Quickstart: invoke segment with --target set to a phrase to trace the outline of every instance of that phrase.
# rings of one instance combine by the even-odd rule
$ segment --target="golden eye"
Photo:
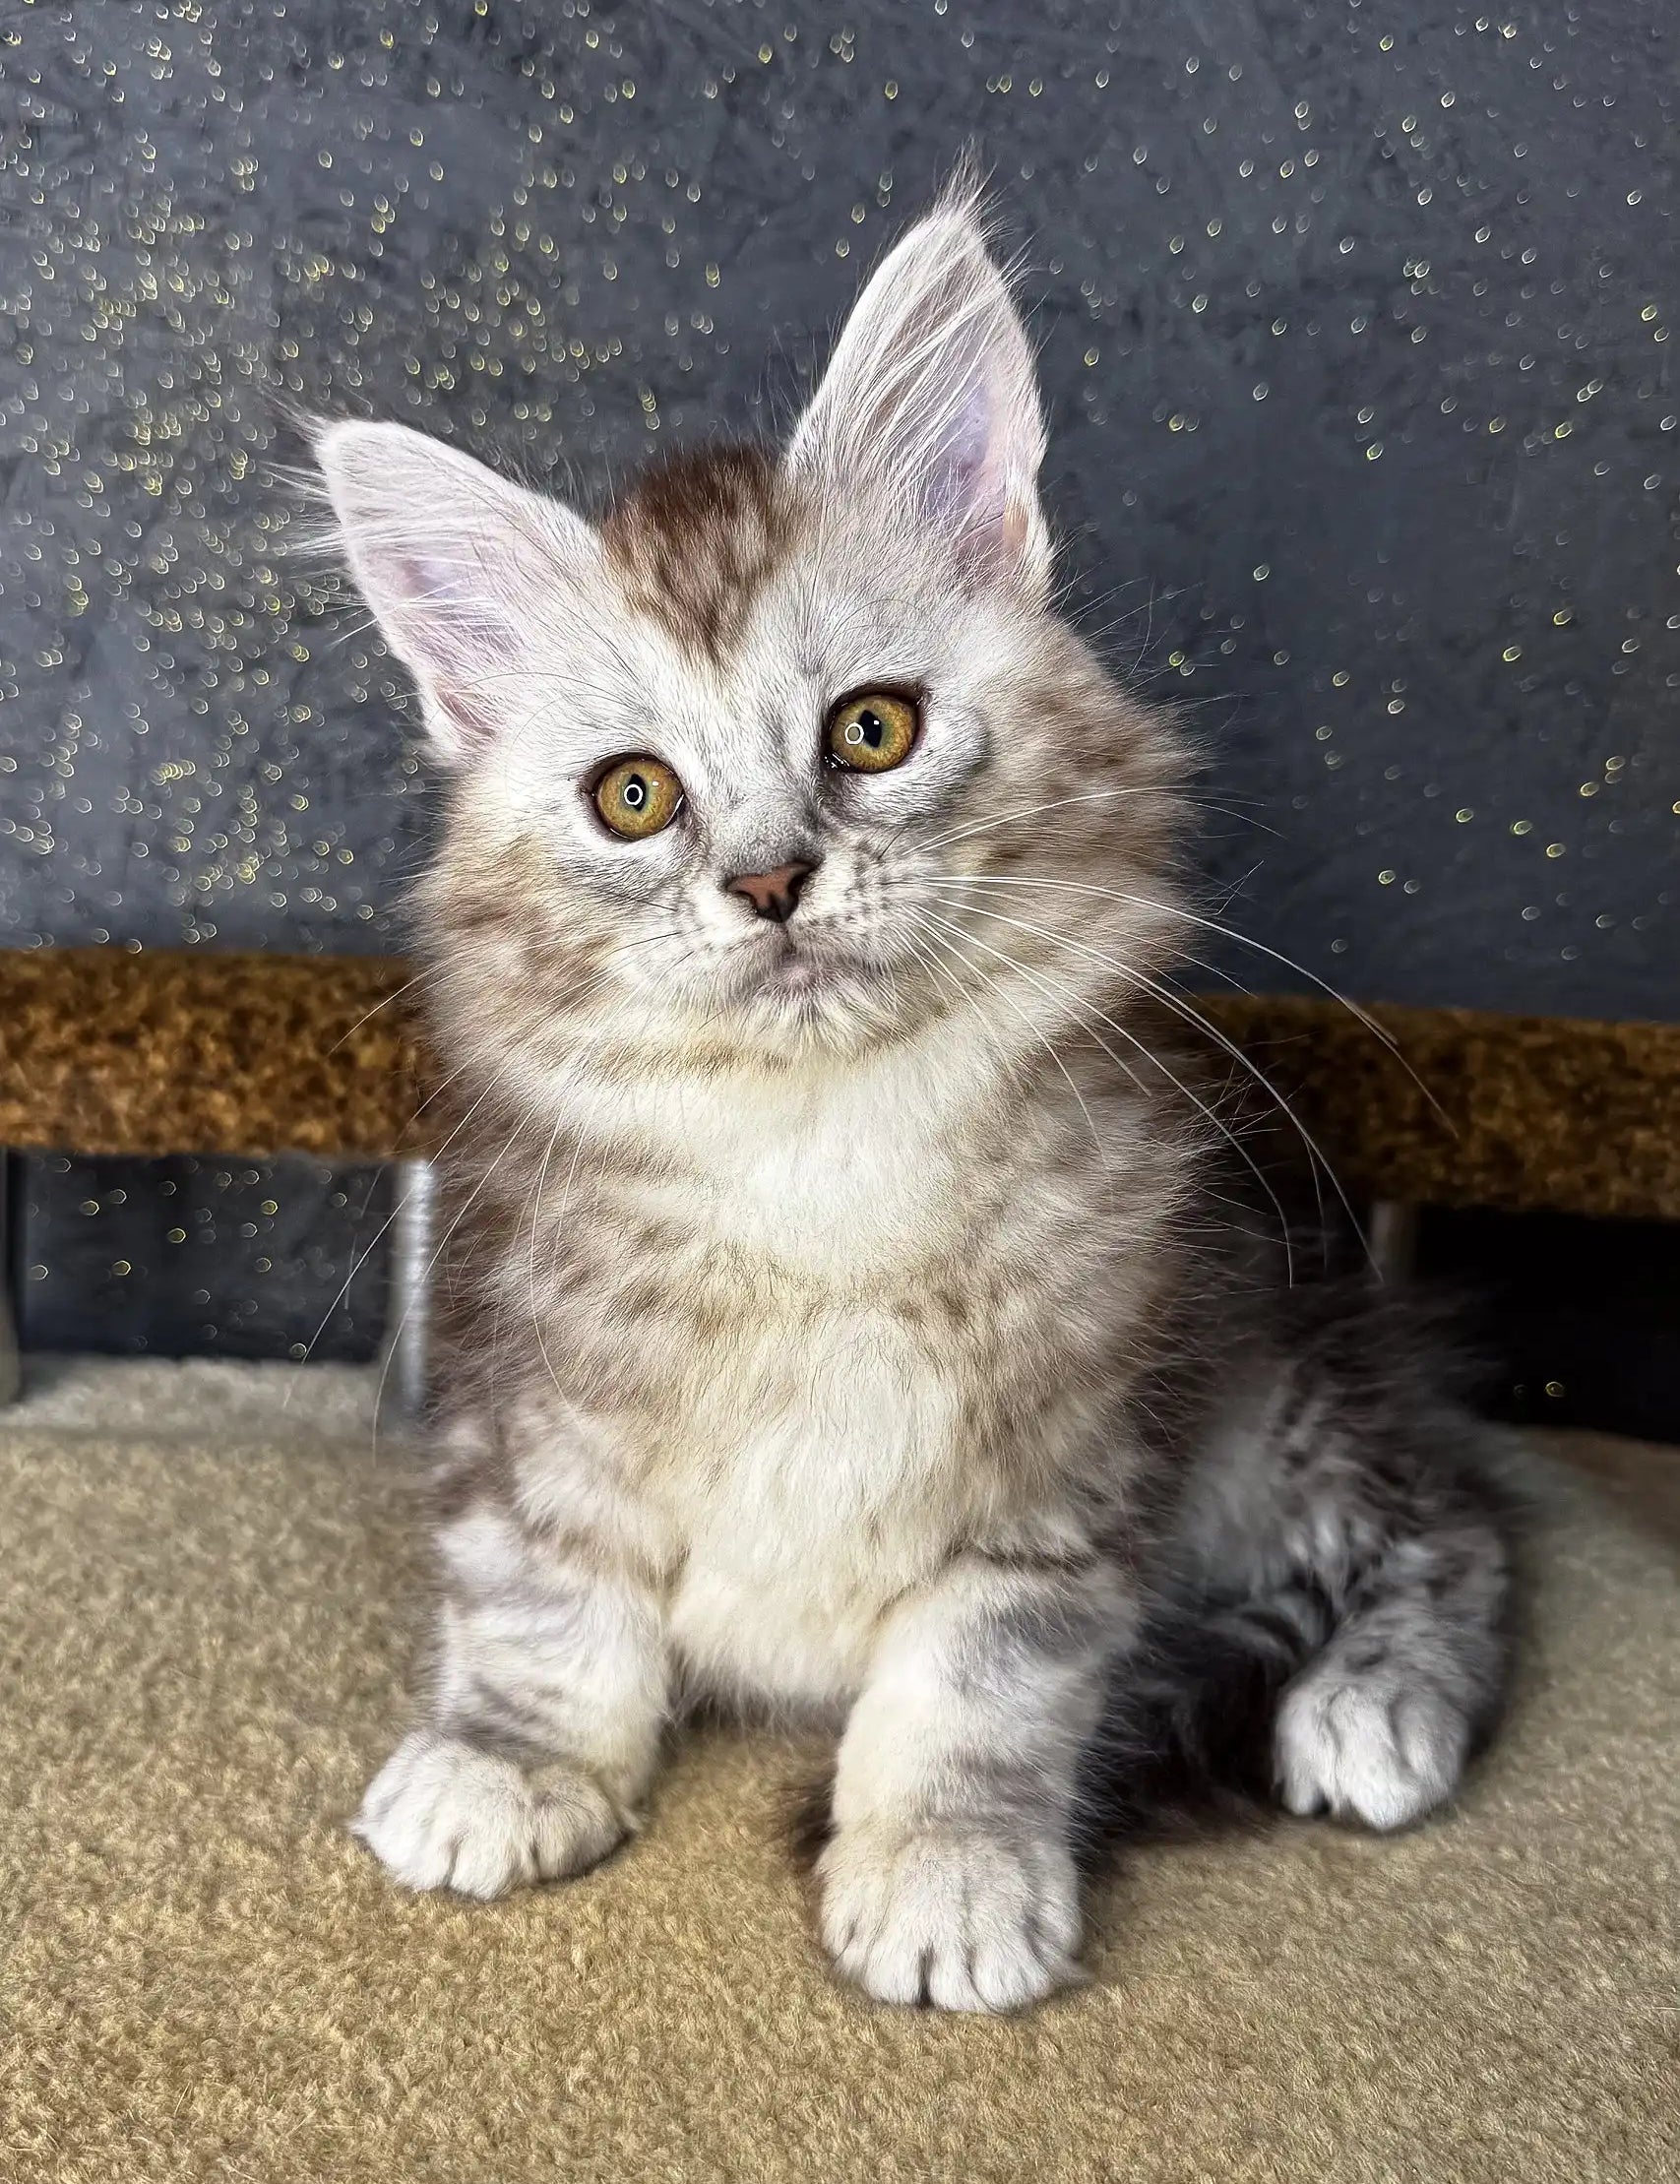
[[[599,779],[592,791],[594,805],[604,824],[616,835],[631,840],[646,839],[665,829],[677,815],[683,803],[682,783],[672,770],[657,759],[641,754],[615,762]]]
[[[830,715],[826,730],[826,751],[831,762],[845,769],[869,772],[887,771],[900,765],[908,757],[915,740],[920,716],[915,702],[903,696],[875,691],[843,700]]]

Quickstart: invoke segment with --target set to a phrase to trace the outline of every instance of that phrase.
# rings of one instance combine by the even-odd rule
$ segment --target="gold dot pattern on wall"
[[[17,1162],[18,1307],[29,1346],[48,1350],[94,1348],[128,1353],[289,1356],[297,1360],[364,1359],[376,1353],[386,1320],[387,1263],[377,1244],[393,1210],[393,1177],[375,1166],[290,1156],[265,1161],[182,1155],[156,1161],[52,1154]]]
[[[401,945],[401,893],[425,853],[429,781],[407,739],[404,679],[307,537],[297,416],[315,409],[410,420],[558,488],[592,494],[651,453],[716,429],[762,434],[783,424],[851,289],[969,138],[981,146],[1041,346],[1054,435],[1046,478],[1083,622],[1136,687],[1193,709],[1229,820],[1210,813],[1201,856],[1266,944],[1366,995],[1598,1014],[1673,1015],[1680,617],[1671,338],[1673,109],[1659,0],[1522,18],[1462,13],[1397,30],[1355,8],[1257,30],[1250,10],[1177,0],[1109,18],[1073,0],[1027,9],[961,0],[649,11],[513,0],[60,5],[10,9],[0,24],[0,941],[381,949]]]

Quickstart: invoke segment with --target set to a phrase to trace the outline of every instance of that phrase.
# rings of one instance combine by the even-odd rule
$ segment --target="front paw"
[[[819,1863],[824,1939],[839,1968],[879,2001],[968,2011],[1009,2011],[1038,1999],[1081,1976],[1074,1960],[1079,1938],[1078,1885],[1072,1858],[1064,1842],[1024,1823],[1009,1827],[946,1821],[911,1825],[878,1822],[840,1832]]]
[[[492,1899],[522,1885],[576,1875],[599,1861],[625,1837],[630,1825],[591,1778],[576,1767],[556,1765],[529,1772],[459,1739],[417,1729],[403,1741],[370,1785],[352,1830],[404,1887],[423,1891],[447,1887],[473,1898]]]

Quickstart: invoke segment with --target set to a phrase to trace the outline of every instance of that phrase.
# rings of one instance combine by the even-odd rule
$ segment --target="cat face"
[[[859,302],[816,398],[783,453],[715,449],[658,465],[597,525],[397,425],[338,425],[319,450],[351,566],[393,646],[416,677],[435,757],[454,775],[449,836],[421,898],[436,940],[473,934],[485,982],[517,979],[529,1005],[635,1019],[643,1036],[780,1053],[890,1038],[998,986],[1027,1024],[1063,1019],[1094,981],[1067,941],[1073,930],[1149,955],[1150,912],[1119,902],[1112,878],[1158,869],[1169,828],[1169,752],[1047,606],[1051,552],[1035,486],[1043,433],[1027,343],[968,204],[948,201],[891,254]]]

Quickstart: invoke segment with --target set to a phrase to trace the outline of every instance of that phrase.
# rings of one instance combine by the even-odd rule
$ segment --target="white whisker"
[[[1049,978],[1047,982],[1072,999],[1062,1004],[1073,1008],[1086,1032],[1142,1093],[1143,1088],[1134,1072],[1085,1020],[1093,1017],[1131,1044],[1229,1145],[1251,1172],[1276,1214],[1285,1260],[1286,1279],[1292,1287],[1294,1279],[1293,1250],[1285,1213],[1267,1177],[1237,1138],[1206,1102],[1202,1101],[1145,1042],[1095,1005],[1084,1000],[1066,981]],[[1041,985],[1045,983],[1029,967],[947,920],[939,920],[1009,965],[1011,968]]]
[[[1250,814],[1189,794],[1170,784],[1135,784],[1086,792],[1027,805],[933,837],[916,846],[927,852],[1007,824],[1070,806],[1084,805],[1142,795],[1159,795],[1190,805],[1213,810],[1258,826]]]
[[[1049,1037],[1014,1001],[997,977],[982,967],[966,963],[950,941],[942,943],[965,967],[976,970],[983,976],[1043,1047],[1064,1077],[1079,1106],[1104,1171],[1105,1183],[1112,1198],[1113,1178],[1107,1152],[1088,1105],[1071,1073]],[[931,917],[931,923],[982,947],[986,945],[946,919]],[[928,932],[929,939],[938,941],[938,934]]]
[[[1178,996],[1139,969],[1119,963],[1106,954],[1033,922],[1013,917],[959,899],[949,905],[1006,923],[1101,965],[1105,969],[1150,993],[1182,1020],[1204,1031],[1266,1092],[1290,1122],[1317,1167],[1321,1168],[1330,1181],[1362,1247],[1369,1256],[1363,1229],[1348,1196],[1327,1155],[1286,1099],[1244,1051]],[[1258,1176],[1259,1169],[1250,1158],[1249,1163]]]
[[[944,875],[939,884],[1040,887],[1052,890],[1104,898],[1199,925],[1227,940],[1249,948],[1301,976],[1340,1006],[1392,1054],[1454,1135],[1458,1135],[1457,1127],[1415,1070],[1407,1063],[1394,1035],[1358,1004],[1299,962],[1218,921],[1177,905],[1161,903],[1133,893],[1098,887],[1094,884],[1002,875]]]

